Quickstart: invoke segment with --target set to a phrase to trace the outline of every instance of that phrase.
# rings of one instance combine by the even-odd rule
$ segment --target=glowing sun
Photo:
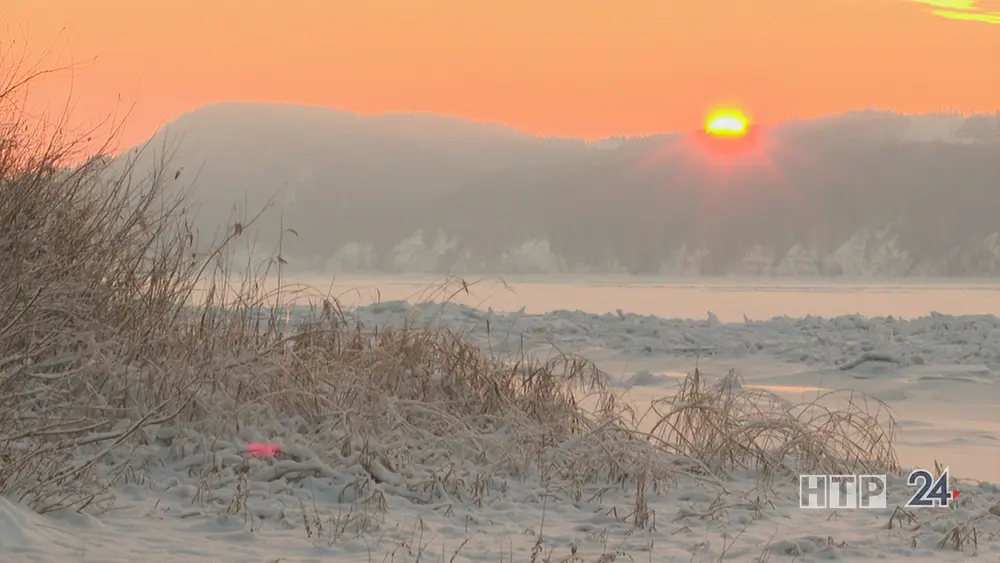
[[[743,113],[737,110],[728,109],[726,110],[719,110],[710,114],[705,123],[705,131],[711,135],[723,137],[740,137],[746,134],[749,125],[749,121]]]

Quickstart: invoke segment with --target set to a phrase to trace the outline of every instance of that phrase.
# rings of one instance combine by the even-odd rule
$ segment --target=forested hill
[[[329,273],[366,272],[521,273],[567,272],[717,275],[1000,276],[1000,115],[906,115],[868,111],[784,124],[769,129],[768,166],[717,174],[676,148],[686,137],[676,134],[595,142],[530,136],[504,127],[426,115],[363,116],[319,108],[256,104],[218,104],[189,112],[158,133],[139,158],[139,171],[149,168],[165,147],[173,147],[171,170],[179,168],[200,207],[199,229],[208,235],[229,224],[234,204],[256,210],[273,197],[275,203],[259,223],[258,248],[269,253],[277,243],[280,221],[300,235],[284,237],[282,254],[291,268]]]

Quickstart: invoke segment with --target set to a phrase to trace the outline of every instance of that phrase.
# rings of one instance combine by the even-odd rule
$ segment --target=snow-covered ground
[[[513,478],[477,474],[465,488],[452,490],[431,484],[419,499],[388,481],[355,483],[357,458],[338,443],[306,442],[295,435],[292,423],[267,435],[245,434],[244,439],[277,442],[283,450],[276,458],[247,456],[245,444],[194,436],[153,436],[130,455],[146,461],[146,470],[119,480],[113,508],[97,516],[76,513],[36,515],[9,499],[0,499],[0,561],[284,561],[532,561],[536,549],[538,561],[768,561],[877,560],[940,561],[963,560],[977,552],[981,561],[1000,561],[1000,395],[1000,319],[994,316],[931,316],[908,320],[846,316],[831,318],[792,318],[724,323],[710,314],[703,320],[675,320],[622,313],[601,315],[561,310],[537,315],[492,313],[457,305],[413,307],[393,301],[354,312],[361,324],[430,323],[460,330],[494,351],[545,353],[553,348],[581,353],[609,372],[615,386],[638,407],[671,392],[681,376],[695,367],[719,376],[736,367],[747,385],[770,389],[793,401],[818,394],[821,389],[854,389],[881,399],[893,409],[902,432],[896,444],[902,466],[934,469],[935,460],[949,467],[960,495],[950,508],[915,509],[893,515],[913,491],[900,476],[892,476],[887,510],[800,510],[796,480],[777,480],[769,491],[752,475],[735,474],[723,484],[691,477],[646,493],[648,523],[635,527],[636,485],[606,488],[533,476]],[[947,542],[953,529],[963,537],[961,550]],[[203,471],[209,456],[216,471]],[[311,469],[309,477],[300,473],[303,463]]]

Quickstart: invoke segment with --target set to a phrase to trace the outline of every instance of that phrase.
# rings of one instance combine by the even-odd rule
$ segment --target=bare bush
[[[52,500],[52,491],[81,484],[93,463],[78,461],[76,449],[85,444],[119,444],[140,424],[162,416],[165,408],[191,380],[184,376],[154,379],[150,370],[173,344],[180,304],[187,298],[199,266],[192,256],[193,236],[185,230],[179,199],[166,196],[163,177],[154,176],[133,184],[127,170],[108,180],[106,159],[97,157],[75,166],[74,144],[64,142],[58,132],[40,133],[20,109],[18,93],[36,75],[7,75],[0,85],[0,345],[0,492],[17,491],[41,504]]]
[[[899,470],[892,443],[897,427],[888,405],[855,392],[825,392],[812,401],[793,404],[766,390],[746,388],[734,370],[717,382],[709,383],[697,368],[683,383],[677,394],[654,403],[651,408],[657,419],[651,433],[665,447],[675,452],[697,458],[717,469],[740,468],[760,470],[765,477],[773,477],[776,471],[792,476],[802,473],[848,473]]]

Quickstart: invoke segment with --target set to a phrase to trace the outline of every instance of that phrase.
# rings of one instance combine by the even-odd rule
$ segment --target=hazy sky
[[[1000,0],[563,0],[5,0],[0,29],[37,54],[52,44],[48,60],[87,62],[72,72],[75,117],[92,123],[113,110],[120,94],[125,106],[136,103],[123,139],[127,145],[144,139],[167,120],[205,103],[228,100],[275,101],[321,105],[367,113],[418,111],[503,122],[533,133],[590,137],[644,133],[698,127],[709,105],[736,101],[759,122],[873,107],[911,112],[990,111],[1000,109]],[[65,101],[69,80],[67,75],[35,86],[35,100]]]

